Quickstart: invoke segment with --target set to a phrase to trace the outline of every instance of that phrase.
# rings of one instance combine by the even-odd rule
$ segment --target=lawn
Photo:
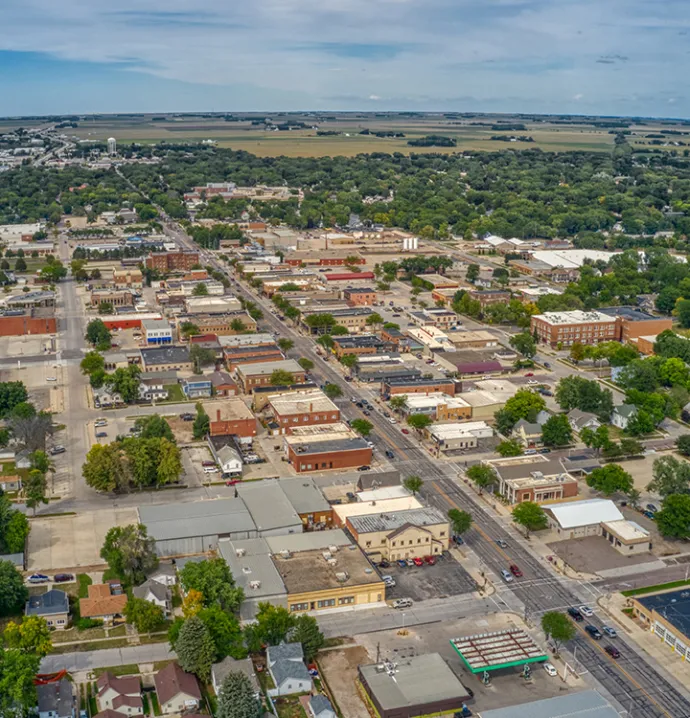
[[[140,671],[137,664],[128,664],[124,665],[102,668],[97,668],[92,671],[96,678],[100,677],[103,673],[108,672],[116,676],[133,675],[138,675]]]
[[[76,652],[82,652],[114,648],[122,648],[130,646],[128,638],[117,638],[112,640],[105,640],[73,644],[59,644],[53,646],[52,654],[60,654]]]
[[[663,584],[659,584],[623,591],[620,593],[624,596],[629,597],[662,591],[689,586],[690,586],[690,580],[681,580]]]
[[[284,696],[286,697],[275,698],[274,702],[279,718],[307,718],[306,714],[299,700],[298,696]]]
[[[184,394],[180,385],[178,384],[172,384],[170,385],[165,385],[164,387],[168,392],[168,399],[165,401],[172,402],[181,402],[188,401]]]
[[[88,586],[92,585],[93,583],[92,579],[86,574],[78,574],[77,579],[79,586],[78,598],[88,598]]]
[[[153,692],[150,694],[151,698],[151,705],[153,709],[153,713],[155,716],[159,716],[162,714],[156,692]]]

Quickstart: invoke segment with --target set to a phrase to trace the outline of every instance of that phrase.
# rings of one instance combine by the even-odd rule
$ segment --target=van
[[[413,605],[413,601],[409,598],[402,598],[394,601],[392,607],[398,609],[409,608]]]
[[[215,466],[204,466],[203,469],[204,473],[209,474],[218,473],[218,468]]]
[[[509,571],[505,569],[501,569],[500,573],[504,581],[508,583],[512,582],[514,580],[513,576]]]

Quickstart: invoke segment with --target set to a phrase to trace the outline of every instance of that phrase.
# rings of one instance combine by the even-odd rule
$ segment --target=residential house
[[[312,692],[312,679],[304,662],[304,655],[301,643],[283,643],[277,646],[269,646],[266,651],[268,671],[276,687],[267,691],[271,697]]]
[[[311,695],[308,702],[308,713],[311,718],[336,718],[336,713],[329,699],[323,694]]]
[[[568,420],[574,432],[579,433],[585,428],[589,428],[595,430],[603,424],[594,413],[589,412],[585,412],[578,409],[572,409],[567,415]]]
[[[71,683],[67,678],[63,678],[57,682],[36,685],[38,714],[39,718],[75,718],[76,714],[76,710],[75,699]]]
[[[148,579],[165,586],[174,586],[177,582],[176,566],[170,563],[161,562],[155,570],[148,577]]]
[[[219,694],[222,684],[229,673],[243,673],[248,677],[254,689],[255,696],[259,698],[261,694],[261,689],[251,659],[247,658],[240,660],[234,659],[228,656],[220,662],[216,663],[212,666],[211,677],[214,690],[217,696]]]
[[[201,702],[201,693],[197,679],[193,674],[187,673],[181,668],[177,662],[171,662],[155,675],[154,681],[162,714],[178,714],[198,708]]]
[[[25,605],[25,614],[27,617],[32,616],[37,616],[43,618],[46,622],[49,628],[64,630],[69,625],[69,599],[67,594],[63,591],[52,589],[43,594],[31,596]]]
[[[207,439],[211,452],[216,462],[219,466],[224,477],[242,476],[243,461],[239,451],[235,447],[231,436],[208,436]]]
[[[524,446],[533,446],[542,443],[542,426],[538,423],[529,422],[521,418],[515,425],[513,429],[513,433]]]
[[[182,379],[182,391],[188,399],[209,398],[212,394],[212,382],[210,377],[198,376]]]
[[[625,403],[620,405],[615,406],[612,415],[611,420],[613,425],[622,430],[626,431],[630,421],[637,413],[637,407],[634,405]]]
[[[140,378],[139,389],[139,399],[145,401],[162,401],[168,398],[169,393],[162,380],[157,378],[145,378]]]
[[[118,677],[107,671],[100,675],[97,681],[97,691],[96,699],[99,710],[103,711],[110,710],[116,712],[118,716],[139,716],[144,714],[140,680],[138,676],[126,676]]]
[[[88,586],[88,598],[80,598],[80,617],[99,619],[107,623],[122,622],[124,611],[127,601],[127,596],[121,584],[116,581]]]
[[[210,374],[209,378],[211,381],[214,396],[236,396],[239,392],[237,385],[228,373],[223,371],[217,371]]]
[[[149,578],[141,585],[133,588],[132,592],[135,597],[145,600],[163,609],[165,615],[169,614],[172,608],[172,595],[169,587]]]

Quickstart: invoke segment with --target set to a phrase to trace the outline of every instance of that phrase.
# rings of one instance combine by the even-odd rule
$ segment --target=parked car
[[[556,668],[549,662],[544,662],[543,667],[546,672],[549,676],[556,677],[558,674]]]
[[[540,454],[547,454],[551,453],[551,449],[547,448],[541,448],[543,449],[539,449],[538,452]]]
[[[543,361],[543,366],[548,369],[552,368],[550,363],[545,361],[544,363]]]
[[[381,568],[389,568],[391,564],[390,563],[390,562],[384,559],[383,560],[379,562],[378,566]],[[385,579],[385,575],[383,578]]]
[[[363,465],[363,466],[358,467],[357,471],[363,472],[365,471],[369,471],[371,467],[367,465]]]
[[[206,474],[213,474],[218,473],[218,468],[215,466],[204,466],[202,471]]]
[[[411,567],[415,566],[415,563],[413,559],[412,558],[409,558],[405,559],[407,567]]]
[[[529,381],[528,379],[527,385],[533,386],[534,385],[538,385],[539,382],[535,380],[531,379]]]
[[[95,433],[96,438],[104,438],[108,437],[107,432],[101,431]]]
[[[106,419],[99,419],[94,422],[94,426],[97,427],[107,426],[108,423]]]
[[[62,573],[54,575],[53,580],[56,583],[63,583],[75,580],[74,579],[74,575],[69,573]]]
[[[618,635],[615,629],[607,625],[603,625],[605,626],[602,626],[602,630],[605,634],[611,638],[616,638]]]
[[[27,579],[29,583],[35,584],[46,583],[50,580],[48,576],[43,574],[36,573],[31,575]]]
[[[519,568],[516,564],[510,564],[509,568],[514,577],[522,577],[523,575],[522,571]]]
[[[611,645],[607,645],[604,649],[612,658],[617,659],[621,656],[619,649]]]
[[[578,607],[581,614],[586,617],[590,617],[593,616],[593,612],[591,608],[586,605],[582,605]]]
[[[576,622],[580,622],[583,621],[583,616],[577,608],[573,607],[568,607],[567,612]]]
[[[513,576],[509,571],[505,569],[501,569],[500,573],[503,579],[506,583],[510,583],[514,580]]]
[[[643,514],[645,517],[651,520],[655,520],[655,515],[653,512],[649,511],[644,511]]]
[[[392,424],[396,424],[397,423],[397,419],[395,417],[391,417],[387,420]]]
[[[408,429],[404,428],[402,428],[401,431],[403,434],[408,435],[410,433]],[[396,422],[391,422],[394,423]]]
[[[58,378],[50,376],[52,377],[46,377],[46,381],[49,382],[56,382]]]
[[[415,566],[416,566],[420,567],[424,565],[424,563],[423,559],[419,557],[415,557],[413,560]]]
[[[402,568],[406,568],[407,566],[407,562],[403,559],[401,559],[397,561],[398,566]]]
[[[436,563],[436,558],[433,556],[429,555],[424,557],[424,561],[429,565],[435,565]]]
[[[597,627],[591,624],[589,624],[584,627],[586,632],[595,640],[599,640],[602,638],[602,634]]]
[[[396,600],[392,604],[394,608],[398,609],[407,608],[411,607],[413,604],[412,599],[408,598],[401,598]]]
[[[503,549],[508,548],[508,545],[506,541],[502,539],[497,539],[499,540],[496,540],[497,545]]]
[[[459,535],[453,535],[452,539],[455,544],[460,545],[464,544],[464,539]]]
[[[195,417],[196,416],[192,413],[182,413],[181,415],[180,413],[180,418],[184,421],[194,421]]]
[[[658,507],[656,507],[656,505],[650,503],[648,504],[647,504],[645,508],[649,511],[655,513],[659,511]]]
[[[50,455],[55,455],[63,453],[66,451],[65,447],[61,445],[56,445],[49,450]]]
[[[356,501],[356,495],[352,492],[348,492],[347,491],[346,496],[349,502],[351,502],[351,503]]]
[[[394,459],[395,457],[394,452],[390,450],[386,450],[385,453],[386,457],[390,459]]]
[[[392,576],[388,575],[383,575],[381,578],[384,583],[387,587],[394,587],[396,584],[395,580]]]
[[[525,374],[525,377],[533,377],[534,375],[534,373],[533,372],[529,372]]]

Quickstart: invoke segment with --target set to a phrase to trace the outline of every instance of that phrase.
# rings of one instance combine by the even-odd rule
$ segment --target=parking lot
[[[397,563],[392,563],[389,568],[379,568],[380,574],[392,576],[396,582],[396,586],[387,590],[387,597],[391,599],[404,598],[410,598],[414,601],[419,601],[436,598],[442,598],[469,593],[476,589],[475,582],[468,572],[449,554],[444,554],[443,558],[437,561],[435,565],[427,565],[402,568]]]

